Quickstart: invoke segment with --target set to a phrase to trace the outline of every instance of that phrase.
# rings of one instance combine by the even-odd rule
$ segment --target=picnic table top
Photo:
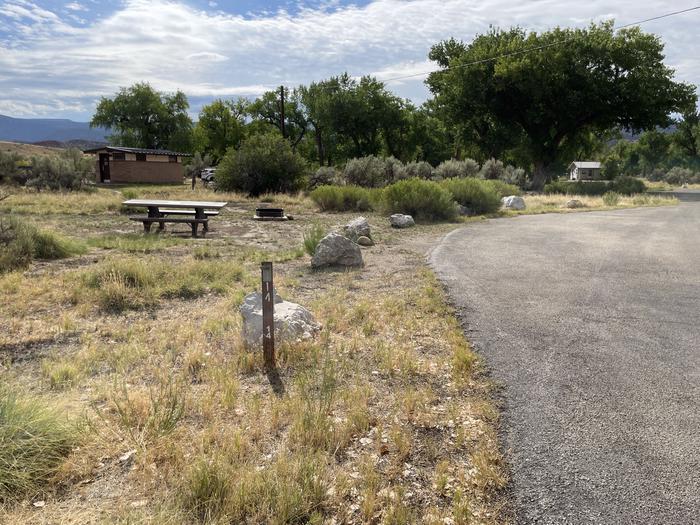
[[[203,201],[188,201],[166,200],[133,199],[132,199],[122,202],[122,205],[140,207],[160,207],[183,208],[197,208],[220,209],[227,205],[227,202]]]

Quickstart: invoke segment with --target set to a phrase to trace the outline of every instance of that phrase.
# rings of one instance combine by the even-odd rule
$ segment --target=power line
[[[384,79],[380,80],[384,83],[427,75],[434,72],[444,72],[459,68],[495,61],[501,58],[506,58],[512,56],[516,56],[556,46],[575,40],[580,37],[573,37],[561,40],[538,46],[535,46],[521,50],[502,54],[491,57],[470,62],[447,68]],[[700,9],[700,5],[689,8],[667,13],[638,21],[619,26],[613,27],[613,32],[626,28],[686,13]]]

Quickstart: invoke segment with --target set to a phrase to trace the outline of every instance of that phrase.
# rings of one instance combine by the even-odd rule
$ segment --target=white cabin
[[[592,180],[601,180],[601,162],[585,161],[575,161],[570,164],[568,168],[569,176],[569,180],[577,181]]]

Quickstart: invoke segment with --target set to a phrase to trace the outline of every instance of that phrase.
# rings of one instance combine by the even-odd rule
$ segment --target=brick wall
[[[111,183],[182,183],[184,178],[184,172],[183,165],[179,163],[138,161],[118,161],[110,160],[110,167]]]

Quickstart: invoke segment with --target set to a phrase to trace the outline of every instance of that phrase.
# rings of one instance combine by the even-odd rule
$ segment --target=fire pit
[[[254,218],[256,220],[273,220],[280,221],[289,220],[292,218],[285,215],[283,208],[257,208]]]

